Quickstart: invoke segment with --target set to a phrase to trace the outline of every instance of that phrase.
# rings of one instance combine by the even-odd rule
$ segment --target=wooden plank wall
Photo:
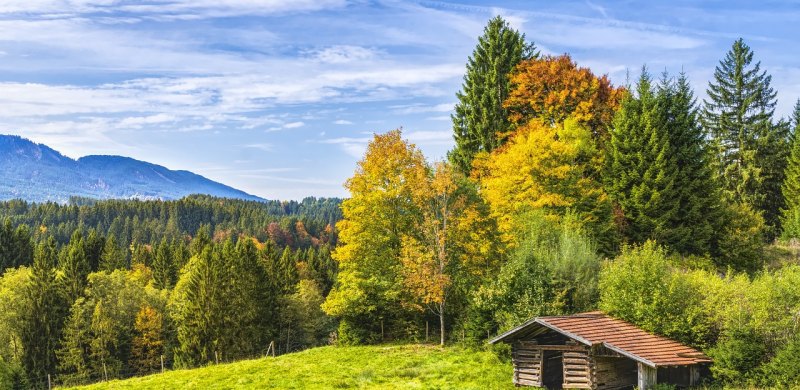
[[[567,351],[563,352],[563,359],[564,379],[563,388],[568,389],[594,389],[593,380],[595,373],[595,368],[594,359],[590,357],[588,349],[585,351]]]
[[[515,385],[522,386],[527,386],[542,387],[542,362],[543,356],[542,351],[535,349],[532,345],[528,345],[521,343],[515,343],[512,347],[512,360],[514,368],[514,376],[513,380]]]
[[[637,385],[640,390],[648,390],[655,386],[657,382],[657,372],[656,368],[651,367],[641,363],[637,361],[637,366],[638,376]]]
[[[608,390],[626,388],[631,388],[637,384],[637,367],[636,362],[630,359],[622,357],[605,357],[595,356],[595,375],[593,383],[598,390]]]

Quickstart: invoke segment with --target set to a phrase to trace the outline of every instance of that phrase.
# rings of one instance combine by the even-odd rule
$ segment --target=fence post
[[[165,370],[164,365],[164,358],[163,353],[161,356],[160,354],[161,368],[161,373],[164,373]]]
[[[219,364],[219,360],[218,353],[219,352],[215,351],[215,363],[218,364]]]
[[[425,342],[427,343],[429,340],[429,323],[426,319],[426,325]]]
[[[48,390],[51,390],[52,389],[51,380],[51,376],[48,372],[47,376],[48,386]]]

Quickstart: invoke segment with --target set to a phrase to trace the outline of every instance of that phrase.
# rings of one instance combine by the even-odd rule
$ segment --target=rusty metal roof
[[[611,350],[652,367],[663,366],[678,366],[712,362],[702,352],[673,340],[649,333],[627,322],[612,318],[599,311],[561,316],[538,317],[493,339],[491,343],[506,341],[517,340],[544,327],[551,329],[588,346],[602,345]]]

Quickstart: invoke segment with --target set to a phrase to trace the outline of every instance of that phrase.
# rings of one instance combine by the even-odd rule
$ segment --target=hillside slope
[[[502,362],[491,352],[466,350],[458,348],[447,348],[443,350],[437,347],[416,345],[396,346],[326,347],[312,349],[297,353],[188,370],[179,370],[143,377],[97,384],[79,388],[84,390],[97,389],[252,389],[261,388],[302,389],[359,388],[392,389],[427,388],[450,389],[513,389],[511,364]]]
[[[193,194],[204,194],[221,197],[254,200],[263,199],[187,171],[174,171],[158,165],[121,156],[88,156],[74,160],[45,145],[35,143],[17,136],[0,135],[0,200],[19,199],[36,202],[53,201],[63,203],[73,196],[101,199],[121,198],[158,199],[176,199]]]

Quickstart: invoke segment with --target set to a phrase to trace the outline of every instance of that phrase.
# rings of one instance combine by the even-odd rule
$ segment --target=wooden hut
[[[673,384],[679,387],[688,387],[698,384],[702,376],[707,375],[711,360],[699,351],[670,339],[649,333],[627,322],[612,318],[599,311],[566,316],[537,317],[491,340],[492,344],[502,342],[511,344],[514,369],[513,381],[518,386],[532,386],[556,389],[630,389],[636,386],[642,390],[650,389],[657,383]]]

